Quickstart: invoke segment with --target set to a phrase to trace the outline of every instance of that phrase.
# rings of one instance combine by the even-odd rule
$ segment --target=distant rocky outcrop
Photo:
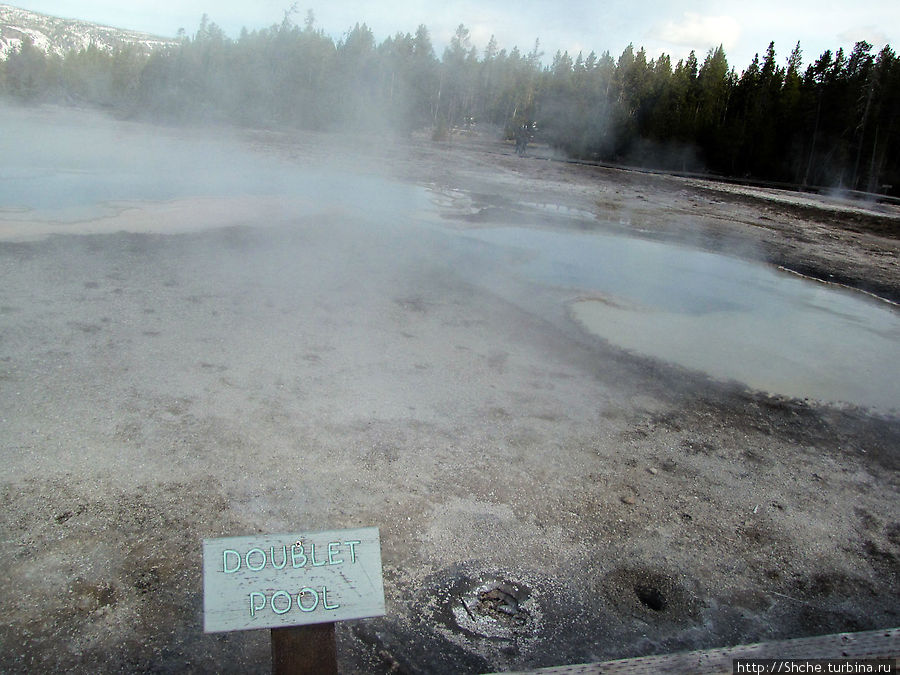
[[[30,38],[35,47],[51,55],[62,55],[72,50],[81,50],[93,45],[102,50],[111,50],[122,45],[136,45],[143,49],[150,50],[176,44],[175,40],[78,20],[61,18],[38,13],[4,4],[0,4],[0,60],[5,60],[12,51],[18,49],[24,40]]]

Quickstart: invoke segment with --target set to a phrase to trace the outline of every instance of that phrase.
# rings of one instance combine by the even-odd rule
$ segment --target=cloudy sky
[[[709,48],[723,43],[730,63],[742,72],[757,52],[762,54],[772,39],[781,64],[799,40],[806,64],[815,59],[826,49],[850,49],[857,40],[872,42],[876,51],[888,43],[900,50],[900,3],[895,0],[866,0],[854,2],[825,0],[687,1],[657,0],[395,0],[384,2],[369,0],[299,0],[294,21],[301,24],[308,8],[314,12],[317,26],[338,40],[355,22],[367,23],[379,41],[397,32],[413,32],[423,22],[429,28],[439,56],[460,22],[470,29],[473,45],[482,49],[494,34],[501,48],[529,51],[538,37],[547,62],[557,50],[611,52],[616,58],[629,43],[646,48],[651,58],[664,51],[676,61],[695,49],[701,61]],[[243,26],[251,30],[279,23],[294,0],[49,0],[4,0],[9,4],[44,13],[87,20],[172,37],[181,27],[193,35],[204,12],[230,36],[236,38]]]

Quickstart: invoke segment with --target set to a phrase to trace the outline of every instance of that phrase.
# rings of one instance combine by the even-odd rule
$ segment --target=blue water
[[[464,236],[505,249],[519,251],[513,273],[532,283],[558,288],[569,295],[571,314],[583,327],[620,348],[694,369],[717,378],[742,382],[753,388],[778,394],[868,407],[887,413],[900,411],[900,309],[862,293],[805,279],[770,266],[673,244],[654,242],[619,235],[509,226],[471,230]]]

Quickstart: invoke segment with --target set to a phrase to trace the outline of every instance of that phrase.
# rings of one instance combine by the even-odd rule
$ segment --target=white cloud
[[[705,16],[694,13],[686,12],[679,21],[668,21],[655,27],[651,32],[651,36],[667,43],[693,49],[704,50],[721,44],[727,49],[737,43],[740,37],[741,31],[740,23],[732,16]]]
[[[889,43],[889,37],[879,28],[872,25],[862,26],[850,27],[838,34],[838,38],[843,41],[854,44],[860,41],[865,41],[873,45],[877,48]]]

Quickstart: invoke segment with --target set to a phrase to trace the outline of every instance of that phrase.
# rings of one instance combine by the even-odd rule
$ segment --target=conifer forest
[[[283,23],[230,38],[205,15],[193,36],[181,34],[176,45],[148,53],[129,45],[109,52],[95,47],[50,57],[27,42],[0,64],[0,93],[11,99],[102,107],[119,116],[168,123],[224,123],[250,127],[348,130],[372,134],[407,133],[426,128],[438,141],[457,129],[494,129],[510,138],[521,127],[568,157],[669,170],[699,172],[806,187],[831,188],[900,195],[900,61],[889,45],[874,54],[872,45],[859,41],[848,55],[841,48],[805,61],[799,43],[786,56],[772,43],[742,70],[729,63],[722,47],[675,62],[666,54],[651,59],[643,48],[627,47],[621,55],[556,53],[551,59],[542,53],[538,40],[529,51],[502,48],[493,38],[482,51],[472,46],[468,30],[462,24],[439,57],[426,26],[388,37],[379,44],[368,26],[357,24],[336,41],[324,33],[310,12],[299,25],[287,13]]]

